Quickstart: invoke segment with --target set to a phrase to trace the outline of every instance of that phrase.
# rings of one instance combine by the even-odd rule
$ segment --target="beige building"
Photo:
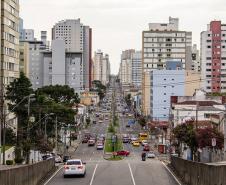
[[[80,99],[80,103],[85,105],[88,106],[93,105],[91,104],[96,105],[98,104],[100,99],[99,100],[99,96],[97,92],[83,92],[82,94],[81,92]]]
[[[109,55],[107,54],[104,55],[102,51],[100,50],[99,50],[95,53],[94,57],[93,62],[92,68],[93,66],[92,72],[93,70],[93,80],[97,80],[101,82],[103,85],[107,85],[109,83],[110,77],[110,66]]]
[[[29,42],[20,42],[20,56],[19,69],[21,72],[25,72],[24,73],[29,79]]]
[[[200,72],[192,71],[185,71],[185,96],[193,96],[196,90],[200,89],[202,84],[201,75],[201,73]]]
[[[1,20],[0,18],[1,24],[1,29],[0,33],[1,39],[1,61],[3,61],[1,65],[1,76],[3,76],[3,84],[6,85],[13,81],[14,79],[19,77],[19,0],[1,0]]]

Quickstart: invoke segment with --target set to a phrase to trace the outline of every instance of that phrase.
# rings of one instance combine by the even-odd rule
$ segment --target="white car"
[[[141,142],[142,146],[148,145],[148,141],[146,140],[142,140],[142,144]]]
[[[96,147],[97,150],[103,150],[104,146],[103,143],[98,143]]]
[[[62,158],[60,156],[56,155],[55,158],[55,163],[62,163]]]
[[[155,154],[152,152],[148,152],[147,154],[147,158],[155,158]]]
[[[85,176],[86,172],[86,167],[84,162],[80,159],[71,159],[67,161],[64,166],[64,177],[66,177],[72,175],[80,175]]]

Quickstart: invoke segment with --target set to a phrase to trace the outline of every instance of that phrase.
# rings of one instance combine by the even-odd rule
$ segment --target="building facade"
[[[105,54],[100,50],[97,50],[99,51],[95,52],[93,62],[93,80],[97,80],[101,82],[103,85],[107,85],[110,81],[110,73],[111,69],[110,66],[109,55],[107,54],[103,55]]]
[[[65,46],[66,52],[82,53],[83,77],[83,82],[82,87],[86,89],[87,90],[91,87],[92,57],[92,29],[88,26],[84,26],[80,21],[80,19],[75,19],[71,20],[65,20],[61,21],[54,25],[54,26],[52,30],[52,40],[62,40],[65,42]]]
[[[19,77],[19,1],[17,0],[1,0],[1,28],[0,32],[1,40],[1,76],[3,76],[3,84],[7,85],[14,80],[14,79]]]
[[[199,50],[198,51],[197,46],[195,43],[192,48],[192,61],[191,70],[197,72],[201,72],[201,64]]]
[[[201,34],[201,57],[202,69],[203,89],[207,92],[226,92],[226,24],[222,24],[221,21],[212,21],[208,24],[207,29],[207,31],[203,31]]]
[[[179,31],[179,18],[169,18],[169,23],[149,23],[149,30],[143,31],[142,38],[142,75],[143,73],[142,82],[142,93],[143,97],[142,100],[143,108],[143,112],[146,112],[145,107],[145,98],[148,96],[144,94],[149,90],[144,88],[150,88],[149,86],[145,86],[145,73],[151,71],[156,70],[160,70],[165,69],[167,61],[171,60],[180,61],[182,64],[182,68],[189,70],[191,69],[192,61],[191,57],[192,55],[192,33],[187,31]]]
[[[140,88],[141,88],[142,80],[142,52],[140,51],[136,51],[136,52],[132,54],[132,83],[135,87]]]

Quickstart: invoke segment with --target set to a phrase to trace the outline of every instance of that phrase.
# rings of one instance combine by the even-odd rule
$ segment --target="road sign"
[[[216,145],[216,138],[212,138],[212,146],[215,147]]]
[[[117,137],[118,136],[114,135],[112,137],[112,143],[116,143]]]

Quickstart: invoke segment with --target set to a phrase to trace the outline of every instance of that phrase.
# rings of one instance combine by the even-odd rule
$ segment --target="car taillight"
[[[67,166],[63,166],[65,167],[63,168],[68,170],[70,168]]]
[[[83,169],[83,166],[78,166],[78,169]]]

